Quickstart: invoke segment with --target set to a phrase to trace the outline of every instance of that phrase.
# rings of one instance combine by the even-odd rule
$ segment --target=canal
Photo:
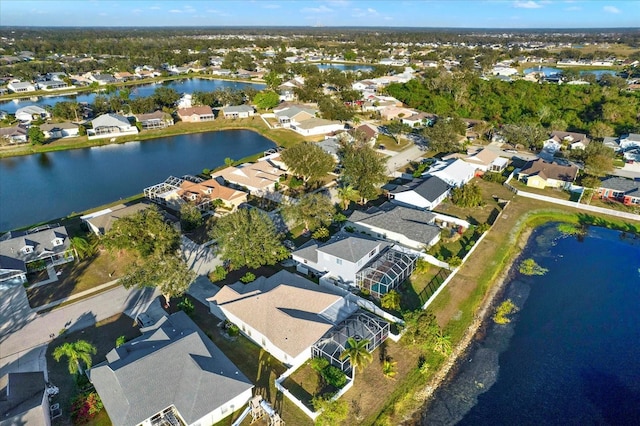
[[[199,173],[205,168],[213,169],[224,164],[225,158],[240,159],[276,147],[273,142],[254,132],[246,130],[229,130],[225,131],[174,136],[145,141],[23,156],[0,159],[0,231],[5,231],[66,216],[73,212],[79,212],[141,193],[145,187],[161,182],[170,175],[180,176]]]

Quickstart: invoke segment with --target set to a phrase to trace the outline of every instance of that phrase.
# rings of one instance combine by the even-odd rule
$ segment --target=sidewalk
[[[100,285],[84,291],[46,304],[32,309],[37,313],[50,309],[63,303],[68,302],[79,299],[85,297],[94,293],[100,293],[101,291],[117,284],[118,280],[117,279],[101,285]],[[36,286],[40,286],[39,282]]]

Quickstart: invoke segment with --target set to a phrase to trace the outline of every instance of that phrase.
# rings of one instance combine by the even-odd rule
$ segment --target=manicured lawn
[[[61,273],[58,277],[58,281],[35,288],[28,289],[27,293],[30,305],[36,307],[82,292],[117,279],[124,275],[125,269],[137,258],[134,254],[124,251],[112,254],[101,249],[96,255],[90,258],[56,267]]]
[[[399,286],[398,291],[401,297],[401,308],[407,310],[415,310],[420,308],[431,296],[448,275],[450,271],[431,265],[425,272],[414,272],[411,277]]]
[[[514,179],[509,182],[512,186],[519,190],[532,193],[565,200],[570,200],[572,194],[567,191],[562,190],[553,188],[549,188],[541,189],[529,187],[523,183]]]
[[[436,212],[466,220],[472,224],[477,224],[490,222],[494,219],[501,207],[496,199],[510,199],[514,194],[502,185],[494,182],[489,182],[479,178],[474,178],[472,182],[475,182],[480,188],[484,204],[481,207],[467,208],[460,207],[455,205],[448,199],[443,202],[433,210]]]
[[[287,389],[297,398],[305,404],[309,409],[314,410],[312,402],[313,397],[322,393],[322,381],[320,375],[310,367],[309,362],[307,362],[297,370],[283,382],[283,386]]]
[[[117,315],[100,322],[93,326],[71,333],[65,333],[57,337],[50,343],[46,353],[49,381],[60,389],[59,394],[53,399],[52,403],[59,403],[62,410],[63,416],[53,421],[53,426],[69,426],[73,424],[70,417],[71,400],[79,391],[73,376],[69,375],[67,359],[63,358],[57,363],[51,354],[55,348],[67,342],[74,342],[81,339],[87,341],[96,346],[97,354],[92,357],[94,365],[104,361],[106,354],[115,347],[115,341],[119,336],[124,335],[129,340],[140,335],[139,329],[134,324],[132,319],[124,315]],[[104,410],[89,424],[94,425],[111,425],[108,414]]]
[[[384,150],[395,151],[402,151],[410,146],[411,146],[412,142],[407,139],[403,137],[402,138],[398,137],[398,142],[391,137],[387,135],[379,134],[376,142],[375,143],[374,148],[378,149],[380,145],[384,146]]]
[[[597,197],[593,197],[590,199],[586,197],[582,199],[582,204],[591,204],[589,205],[605,208],[629,213],[640,214],[640,206],[628,206],[616,201],[610,200],[604,200]]]
[[[450,238],[444,238],[438,243],[436,245],[429,249],[429,253],[439,259],[446,260],[452,256],[456,256],[462,259],[469,251],[473,245],[475,240],[474,235],[475,231],[473,228],[469,228],[461,235],[455,232]]]

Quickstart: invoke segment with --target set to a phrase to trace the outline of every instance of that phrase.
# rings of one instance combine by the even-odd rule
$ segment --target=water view
[[[180,93],[192,93],[198,91],[209,92],[221,89],[242,89],[248,87],[252,87],[258,90],[262,90],[267,86],[264,84],[259,84],[222,80],[218,80],[194,78],[179,80],[136,86],[130,86],[126,88],[131,91],[130,98],[143,97],[151,96],[158,87],[166,87],[174,89]],[[14,114],[16,110],[25,106],[33,105],[37,105],[42,107],[55,105],[57,102],[73,100],[77,102],[82,102],[93,103],[96,93],[87,93],[89,92],[75,95],[70,95],[39,97],[19,99],[2,102],[0,104],[0,110],[6,111],[7,113]]]
[[[432,403],[426,408],[421,420],[422,424],[454,424],[471,425],[608,424],[613,425],[640,424],[640,309],[640,240],[623,233],[599,228],[591,228],[585,240],[560,236],[554,224],[535,230],[522,257],[533,257],[537,263],[550,270],[546,275],[537,277],[514,276],[508,286],[505,297],[513,300],[520,310],[507,325],[488,324],[485,335],[460,362],[457,374],[451,381],[438,390]]]
[[[231,130],[225,131],[175,136],[140,142],[30,155],[0,159],[0,232],[46,221],[122,199],[142,192],[145,187],[162,181],[170,175],[179,176],[199,173],[205,168],[214,168],[224,164],[224,158],[240,159],[273,148],[275,144],[257,133],[246,130]]]
[[[524,70],[524,76],[536,72],[541,73],[547,77],[558,74],[562,74],[563,69],[552,67],[532,67]],[[584,70],[579,72],[580,75],[585,75],[592,74],[596,76],[596,79],[600,79],[604,75],[615,75],[618,73],[614,70],[606,69],[595,69],[591,70]]]

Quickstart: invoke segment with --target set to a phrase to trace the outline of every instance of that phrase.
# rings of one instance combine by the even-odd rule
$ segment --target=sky
[[[589,0],[432,0],[413,1],[393,0],[328,0],[322,1],[300,0],[248,0],[244,1],[206,0],[53,0],[36,1],[19,0],[0,0],[0,26],[120,26],[141,27],[164,26],[334,26],[437,27],[488,28],[589,28],[640,27],[640,0],[607,1]]]

